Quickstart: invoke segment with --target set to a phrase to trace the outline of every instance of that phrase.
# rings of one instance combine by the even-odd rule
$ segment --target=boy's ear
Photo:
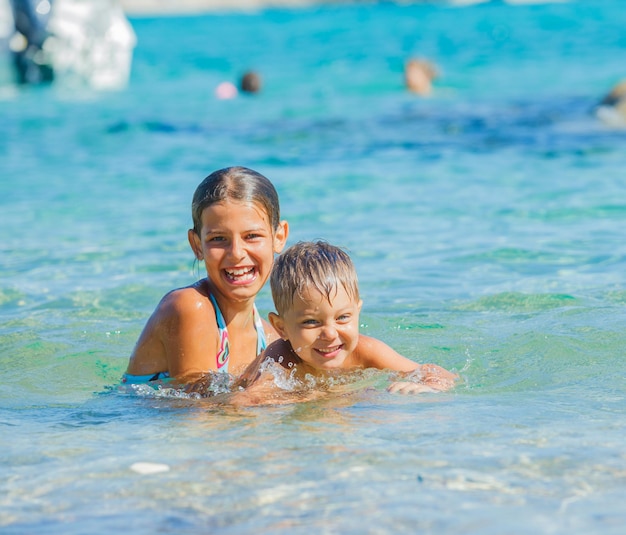
[[[284,322],[282,318],[278,314],[271,312],[268,317],[270,323],[278,333],[281,338],[287,341],[287,336],[284,327]]]
[[[279,224],[276,230],[274,237],[274,252],[279,254],[283,250],[287,240],[289,232],[289,227],[288,222],[283,220]]]
[[[188,229],[188,240],[196,258],[199,260],[203,260],[203,256],[201,242],[200,238],[197,234],[193,229]]]

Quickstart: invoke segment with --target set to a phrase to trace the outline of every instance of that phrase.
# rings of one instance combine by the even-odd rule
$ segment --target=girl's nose
[[[236,238],[231,242],[230,253],[234,259],[238,260],[242,259],[245,255],[243,244],[242,240]]]

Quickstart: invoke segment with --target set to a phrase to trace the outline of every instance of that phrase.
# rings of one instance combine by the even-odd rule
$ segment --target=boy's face
[[[282,316],[271,314],[270,321],[282,337],[288,340],[296,354],[306,363],[317,369],[331,369],[348,368],[353,365],[351,356],[357,346],[359,333],[359,315],[362,301],[355,302],[340,285],[330,303],[318,290],[310,290],[303,297],[295,296],[292,308]]]

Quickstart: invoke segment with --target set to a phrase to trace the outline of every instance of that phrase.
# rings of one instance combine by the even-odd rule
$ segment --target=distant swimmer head
[[[242,76],[240,84],[240,88],[242,92],[251,93],[259,93],[262,87],[262,83],[261,76],[257,72],[253,71],[248,71]]]
[[[603,98],[594,109],[595,116],[608,126],[620,128],[626,128],[626,79],[615,85]]]
[[[438,70],[434,64],[426,60],[417,58],[412,58],[406,62],[404,72],[405,84],[408,90],[419,95],[426,96],[432,92],[432,81],[439,76]]]
[[[615,105],[622,102],[626,99],[626,80],[623,80],[615,85],[611,90],[602,100],[599,104],[606,105]]]
[[[238,93],[237,89],[232,83],[228,82],[222,82],[216,87],[215,94],[218,99],[231,99],[236,97]]]

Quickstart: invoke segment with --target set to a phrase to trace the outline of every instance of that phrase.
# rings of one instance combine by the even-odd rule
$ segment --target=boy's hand
[[[420,376],[420,381],[438,391],[445,391],[454,387],[455,383],[459,378],[459,376],[435,364],[423,364],[419,369],[421,377]]]
[[[431,364],[423,364],[407,376],[414,379],[413,381],[394,381],[387,389],[388,392],[405,394],[417,394],[419,393],[447,391],[455,386],[455,382],[459,379],[459,376],[437,365]]]
[[[436,392],[438,391],[422,383],[418,383],[409,381],[398,381],[391,384],[386,390],[391,393],[409,394],[430,393]]]

